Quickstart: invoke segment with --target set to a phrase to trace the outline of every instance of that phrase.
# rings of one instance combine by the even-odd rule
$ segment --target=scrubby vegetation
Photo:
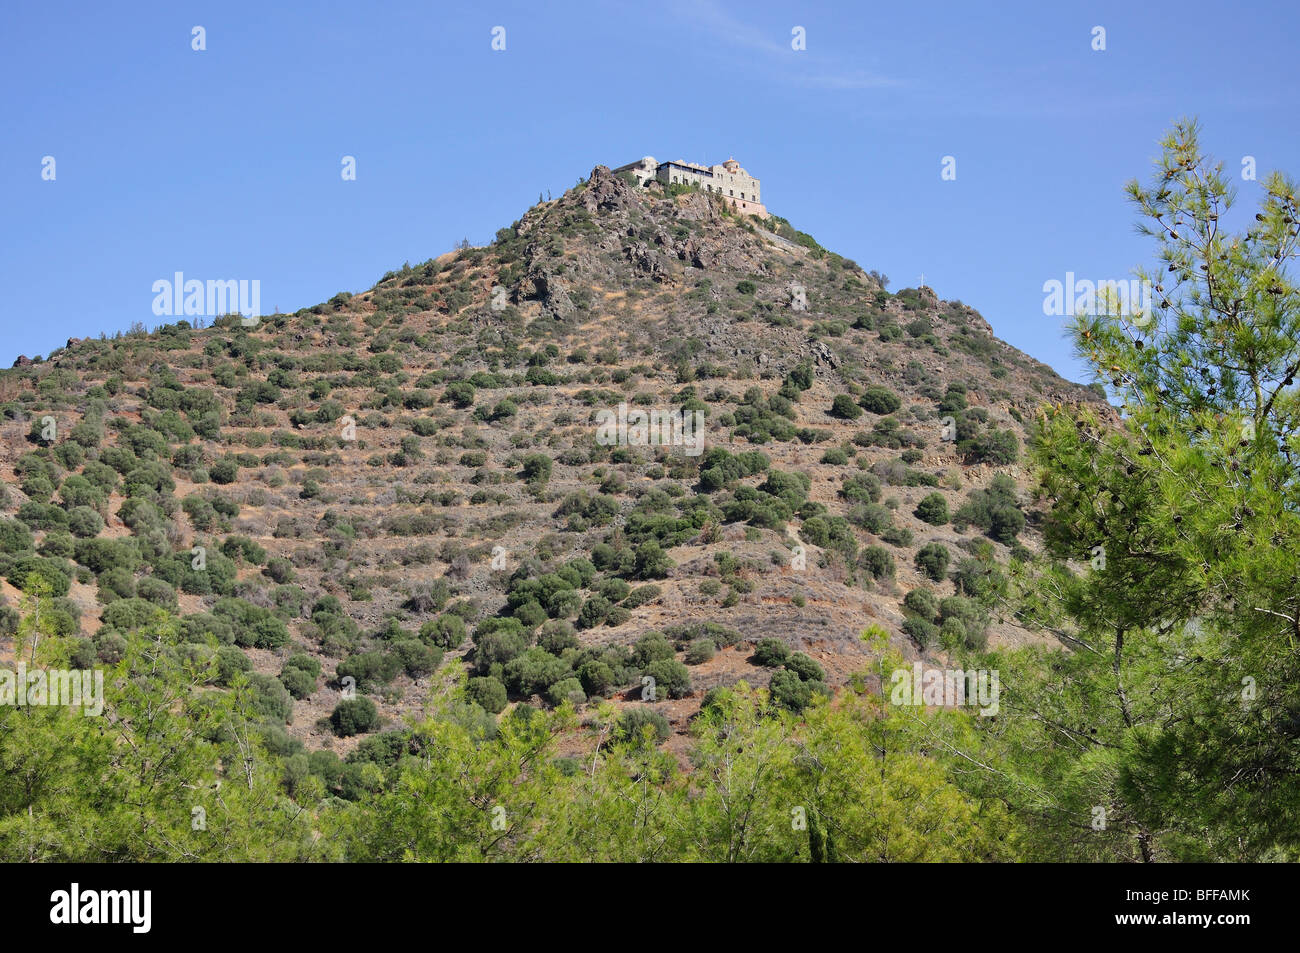
[[[0,498],[0,647],[11,657],[103,669],[110,718],[99,721],[59,708],[0,709],[0,756],[13,783],[0,786],[0,852],[6,859],[747,860],[1294,859],[1292,762],[1281,722],[1236,715],[1240,678],[1256,677],[1267,712],[1291,711],[1295,684],[1283,624],[1294,617],[1293,477],[1279,448],[1294,429],[1289,283],[1206,232],[1208,260],[1176,241],[1164,259],[1186,283],[1205,267],[1267,327],[1232,325],[1244,379],[1210,359],[1233,336],[1169,289],[1161,342],[1114,319],[1081,324],[1077,340],[1113,390],[1143,394],[1144,428],[996,340],[974,310],[920,288],[898,291],[778,218],[763,224],[796,245],[775,244],[696,189],[638,192],[602,170],[498,233],[496,242],[394,270],[369,289],[246,326],[230,318],[78,343],[0,376],[5,492]],[[999,671],[1008,691],[995,718],[952,705],[892,703],[891,682],[912,665]],[[1295,222],[1293,188],[1278,180],[1257,228],[1271,242]],[[1209,221],[1209,199],[1184,192],[1176,213],[1159,190],[1134,193],[1141,206]],[[207,838],[192,836],[190,807],[207,811]],[[812,307],[792,308],[788,286],[797,277]],[[1220,723],[1196,717],[1211,702],[1234,713]],[[1113,809],[1103,832],[1088,823],[1097,804]],[[1175,358],[1192,362],[1188,379],[1167,377]],[[640,436],[668,420],[666,445]],[[1248,415],[1255,437],[1227,429]],[[596,438],[612,415],[615,439]]]

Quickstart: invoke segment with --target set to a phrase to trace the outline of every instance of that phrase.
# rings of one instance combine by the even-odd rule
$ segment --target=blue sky
[[[97,2],[9,5],[0,17],[0,283],[0,361],[49,352],[65,339],[166,322],[152,313],[153,282],[181,270],[190,279],[260,279],[262,312],[289,311],[372,285],[386,270],[441,254],[463,237],[484,244],[549,190],[556,196],[597,164],[617,165],[644,156],[712,163],[734,156],[762,181],[764,202],[831,249],[890,276],[894,290],[919,283],[980,309],[1000,337],[1076,379],[1082,378],[1055,318],[1043,315],[1043,282],[1066,277],[1124,278],[1153,251],[1134,231],[1123,183],[1148,171],[1160,137],[1179,116],[1199,116],[1208,146],[1234,175],[1247,154],[1266,170],[1300,171],[1294,40],[1300,17],[1294,4],[1257,3],[1238,9],[1207,3],[828,4],[665,0],[659,3],[187,2],[108,4]],[[356,181],[340,177],[345,154],[356,157]],[[956,180],[941,180],[943,156],[956,158]],[[1242,181],[1240,199],[1253,205],[1259,184]],[[1093,27],[1105,27],[1106,51],[1092,50]],[[491,49],[495,26],[505,27],[505,51]],[[805,29],[806,50],[791,49],[793,28]],[[204,27],[206,50],[191,49],[195,25]],[[55,157],[55,180],[42,179],[43,157]]]

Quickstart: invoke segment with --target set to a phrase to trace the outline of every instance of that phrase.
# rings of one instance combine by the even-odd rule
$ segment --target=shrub
[[[399,659],[407,674],[413,678],[417,678],[434,673],[442,659],[442,650],[427,645],[417,639],[402,639],[393,643],[392,651]]]
[[[147,576],[139,580],[135,590],[138,597],[165,609],[175,610],[177,606],[177,597],[175,589],[165,581],[151,576]]]
[[[379,724],[378,712],[373,702],[367,697],[341,700],[328,718],[335,734],[341,737],[348,737],[371,731]]]
[[[495,664],[505,664],[519,655],[526,649],[527,643],[521,626],[517,631],[499,629],[486,632],[476,631],[474,638],[475,644],[474,659],[481,672],[486,672]]]
[[[616,741],[639,747],[645,743],[660,744],[667,740],[671,733],[669,723],[664,715],[648,707],[640,706],[627,709],[620,717],[614,735]]]
[[[577,621],[578,628],[592,628],[603,624],[613,607],[607,599],[598,594],[590,596],[580,610]]]
[[[713,641],[707,638],[692,641],[686,651],[685,658],[686,663],[690,665],[698,665],[710,660],[714,657],[715,647]]]
[[[635,574],[638,579],[653,579],[664,578],[675,565],[655,540],[648,540],[637,547],[635,558]]]
[[[449,384],[444,392],[442,400],[451,402],[457,408],[467,408],[473,404],[476,392],[475,386],[466,381],[456,381]]]
[[[914,515],[922,521],[932,525],[943,525],[949,521],[949,513],[946,499],[942,494],[935,492],[927,495],[920,501],[914,511]]]
[[[790,651],[787,645],[779,639],[768,637],[760,639],[756,646],[751,660],[757,664],[768,667],[775,667],[784,664],[790,656]]]
[[[922,649],[929,649],[936,641],[940,630],[931,622],[918,616],[910,616],[904,620],[902,627],[903,632],[907,635]]]
[[[612,603],[616,603],[626,599],[630,591],[630,585],[625,581],[615,577],[602,580],[598,590],[600,595]]]
[[[303,652],[296,652],[287,659],[284,664],[284,668],[299,668],[311,675],[313,679],[319,676],[321,672],[321,665],[319,661],[313,657]]]
[[[469,700],[479,705],[489,713],[496,714],[502,711],[506,706],[508,698],[506,688],[497,678],[490,676],[478,676],[468,680],[466,687],[466,694]]]
[[[830,411],[831,415],[846,420],[853,420],[862,416],[862,410],[849,394],[839,394],[833,400]]]
[[[915,564],[926,576],[935,581],[942,581],[946,574],[950,559],[950,553],[947,547],[937,542],[932,542],[927,544],[918,551],[915,557]]]
[[[643,674],[653,679],[658,693],[666,692],[669,698],[682,698],[689,694],[692,686],[689,671],[679,660],[672,659],[660,659],[650,663]]]
[[[253,710],[265,719],[282,725],[291,719],[293,707],[292,699],[287,689],[278,679],[268,675],[257,673],[250,673],[248,678],[252,694],[251,701]]]
[[[865,548],[862,552],[858,564],[861,569],[875,579],[892,578],[895,573],[895,562],[892,555],[882,547],[872,545]]]
[[[48,594],[55,597],[67,596],[72,581],[64,569],[67,565],[63,560],[33,556],[28,556],[15,561],[6,574],[6,578],[17,588],[26,590],[27,586],[34,580],[48,587]]]
[[[825,678],[825,672],[817,662],[803,652],[793,652],[785,662],[785,668],[799,676],[803,681],[814,682],[823,682]]]
[[[1000,474],[994,477],[987,489],[972,491],[968,496],[967,502],[960,507],[953,516],[953,524],[959,529],[968,524],[976,525],[997,541],[1010,545],[1025,525],[1025,516],[1018,506],[1014,481],[1006,475]]]
[[[530,484],[538,485],[546,483],[551,477],[553,464],[551,458],[545,454],[535,453],[526,456],[523,461],[522,470],[524,478]]]
[[[867,473],[861,473],[845,480],[839,492],[842,497],[850,502],[856,502],[873,503],[878,502],[882,494],[882,485],[880,480],[875,474]]]
[[[233,458],[227,457],[213,463],[209,470],[209,476],[214,483],[224,485],[234,483],[238,475],[239,464]]]
[[[621,603],[626,609],[634,609],[658,599],[662,593],[661,587],[654,584],[647,584],[634,588]]]
[[[587,699],[581,682],[575,677],[571,676],[560,680],[552,684],[546,693],[547,700],[554,706],[562,704],[566,699],[572,701],[576,706],[585,703]]]
[[[859,405],[866,411],[879,415],[891,414],[900,409],[902,401],[894,392],[883,386],[874,385],[867,388],[859,401]]]
[[[464,643],[466,636],[466,627],[463,619],[459,616],[452,613],[446,613],[433,620],[429,620],[422,625],[419,631],[420,638],[430,644],[446,650],[458,649]]]
[[[904,606],[921,617],[929,621],[935,621],[939,616],[939,600],[930,589],[918,588],[908,592],[904,600]]]
[[[68,527],[72,534],[80,538],[93,538],[101,532],[104,526],[104,521],[97,511],[87,506],[80,506],[72,509],[68,516]]]
[[[665,659],[671,659],[675,657],[675,651],[672,645],[663,633],[653,631],[647,632],[637,639],[632,648],[632,663],[640,671],[644,672],[652,662]]]
[[[597,659],[593,659],[583,663],[579,668],[577,674],[583,688],[588,696],[605,696],[614,686],[616,681],[614,672],[606,662]]]
[[[846,518],[851,523],[877,535],[882,535],[893,523],[893,513],[889,508],[877,503],[866,503],[854,507],[849,511]]]
[[[316,689],[316,678],[303,669],[295,667],[285,667],[279,676],[281,682],[289,693],[295,699],[307,699]]]
[[[813,684],[804,680],[793,670],[783,669],[774,673],[769,686],[769,696],[776,705],[799,713],[811,703],[813,692]]]
[[[372,650],[353,654],[338,664],[336,671],[339,682],[350,677],[355,681],[356,688],[360,690],[372,690],[391,681],[402,667],[401,658],[395,654]]]
[[[509,689],[523,695],[543,694],[552,684],[571,674],[568,664],[539,647],[532,647],[504,665],[504,682]]]
[[[34,536],[26,524],[17,520],[0,518],[0,553],[15,554],[33,551],[34,545]]]
[[[543,626],[538,639],[538,646],[553,655],[560,656],[568,649],[577,649],[580,644],[573,627],[566,621],[554,620]]]

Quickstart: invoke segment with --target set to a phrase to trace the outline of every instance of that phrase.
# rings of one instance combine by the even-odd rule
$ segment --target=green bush
[[[593,628],[604,623],[613,607],[607,599],[600,595],[592,595],[583,605],[578,615],[577,626],[582,629]]]
[[[375,704],[367,697],[341,700],[331,714],[329,720],[335,734],[340,737],[348,737],[372,731],[379,723],[379,716]]]
[[[504,682],[510,690],[525,696],[544,693],[552,684],[572,674],[568,664],[539,647],[533,647],[506,663],[504,669]]]
[[[874,385],[867,387],[858,404],[866,411],[879,415],[892,414],[901,408],[902,401],[894,392],[883,386]]]
[[[566,699],[572,701],[576,706],[585,703],[587,699],[581,681],[577,678],[571,676],[554,682],[546,692],[546,697],[550,704],[557,706],[563,703]]]
[[[285,667],[279,675],[279,679],[291,696],[295,699],[304,699],[309,698],[316,688],[316,679],[308,672],[298,667]]]
[[[644,634],[634,642],[632,649],[632,657],[633,665],[640,671],[645,672],[652,662],[665,659],[671,659],[675,657],[675,648],[663,633],[652,631]]]
[[[650,663],[644,670],[644,675],[654,678],[657,693],[666,693],[671,698],[683,698],[691,692],[691,680],[689,670],[679,661],[673,659],[660,659]]]
[[[712,639],[698,639],[690,643],[686,651],[685,660],[688,665],[696,665],[704,663],[712,659],[715,652],[715,647]]]
[[[577,674],[585,693],[589,696],[604,696],[615,686],[616,682],[615,674],[610,666],[602,660],[594,659],[583,663],[579,668]]]
[[[87,506],[78,506],[69,511],[68,518],[68,527],[72,534],[80,538],[92,538],[98,535],[104,527],[104,521],[97,511]]]
[[[825,673],[822,667],[814,660],[803,652],[794,652],[786,659],[785,668],[799,676],[803,681],[814,682],[823,682],[825,678]]]
[[[974,524],[995,540],[1010,545],[1025,525],[1025,518],[1017,501],[1014,480],[1003,474],[997,474],[986,489],[971,491],[966,502],[953,515],[953,525],[959,529],[969,524]]]
[[[846,420],[853,420],[862,416],[863,411],[850,395],[840,394],[833,399],[830,411],[831,415]]]
[[[931,622],[918,616],[908,616],[902,626],[903,632],[907,635],[923,650],[930,648],[936,642],[939,632],[938,628]]]
[[[458,648],[464,643],[467,631],[463,618],[453,613],[445,613],[436,619],[425,622],[419,630],[420,638],[430,644],[446,650],[453,650]]]
[[[490,676],[477,676],[468,680],[466,687],[466,694],[469,700],[479,705],[489,713],[496,714],[502,711],[506,706],[508,699],[506,687],[497,678]]]
[[[442,659],[442,650],[428,645],[416,639],[404,639],[393,642],[392,651],[400,660],[407,674],[413,678],[417,678],[431,674],[436,670]]]
[[[282,725],[291,720],[293,707],[292,699],[287,689],[277,678],[255,672],[248,675],[251,692],[251,701],[254,712],[269,721]]]
[[[924,588],[917,588],[908,592],[904,599],[904,606],[921,617],[932,622],[939,618],[939,600],[931,590]]]
[[[647,584],[634,588],[621,603],[626,609],[634,609],[657,600],[662,594],[661,588],[654,584]]]
[[[820,683],[804,681],[796,671],[783,669],[774,673],[769,686],[769,696],[776,705],[799,713],[811,703],[815,688],[824,688]]]
[[[26,524],[17,520],[5,518],[0,518],[0,553],[15,554],[30,552],[34,549],[34,538],[33,534]]]
[[[250,672],[253,665],[244,652],[230,645],[223,645],[218,647],[215,658],[216,666],[216,684],[224,686],[229,686],[237,674]]]
[[[858,564],[861,569],[875,579],[892,578],[895,573],[895,562],[892,555],[882,547],[872,545],[863,549]]]
[[[941,494],[936,492],[929,494],[920,500],[914,511],[914,515],[922,521],[932,525],[943,525],[949,521],[949,513],[946,498]]]
[[[211,480],[215,483],[225,485],[233,483],[237,478],[239,464],[234,458],[226,457],[215,462],[208,469]]]
[[[158,578],[148,576],[139,580],[136,587],[136,596],[162,608],[175,611],[177,604],[177,597],[175,589],[167,582]]]
[[[947,547],[937,542],[931,542],[922,547],[917,553],[914,559],[916,567],[933,581],[941,581],[945,578],[950,559],[950,553]]]
[[[671,728],[665,716],[649,707],[639,706],[627,709],[620,717],[614,735],[616,741],[638,747],[646,743],[660,744],[667,740],[671,733]]]
[[[784,642],[777,638],[767,637],[759,640],[755,648],[751,660],[757,664],[768,667],[776,667],[784,664],[790,656],[790,650]]]
[[[353,654],[339,663],[336,668],[337,678],[340,682],[349,677],[355,681],[355,687],[362,691],[374,690],[391,681],[403,667],[401,658],[396,654],[375,650],[370,650]]]

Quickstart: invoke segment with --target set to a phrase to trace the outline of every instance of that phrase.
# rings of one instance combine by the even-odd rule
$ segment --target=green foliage
[[[862,416],[862,409],[849,394],[839,394],[834,397],[830,410],[830,415],[847,420],[853,420]]]
[[[931,542],[922,547],[917,553],[914,559],[915,564],[926,576],[935,581],[941,581],[945,578],[950,559],[950,553],[947,547],[937,542]]]
[[[884,386],[873,385],[866,388],[858,403],[863,410],[879,415],[892,414],[901,408],[903,402],[894,392]]]
[[[943,525],[949,521],[949,516],[946,498],[941,494],[936,492],[927,495],[920,501],[914,511],[914,515],[922,521],[932,525]]]
[[[953,515],[953,525],[960,529],[970,524],[976,525],[994,539],[1009,545],[1023,529],[1026,521],[1017,499],[1014,481],[1006,475],[998,474],[993,479],[988,488],[972,491],[967,500]]]
[[[469,700],[477,704],[489,713],[496,714],[502,711],[507,705],[507,689],[497,678],[490,676],[479,676],[470,679],[467,684],[466,693]]]
[[[378,726],[380,721],[377,708],[369,698],[359,697],[340,701],[329,716],[329,721],[334,733],[340,737],[348,737],[369,732]]]
[[[666,693],[669,698],[683,698],[690,694],[692,688],[690,673],[684,664],[674,658],[669,659],[658,659],[649,663],[644,670],[644,675],[654,679],[657,693]]]
[[[790,651],[787,645],[779,639],[766,636],[758,641],[751,659],[755,664],[771,667],[783,665],[790,656]]]

